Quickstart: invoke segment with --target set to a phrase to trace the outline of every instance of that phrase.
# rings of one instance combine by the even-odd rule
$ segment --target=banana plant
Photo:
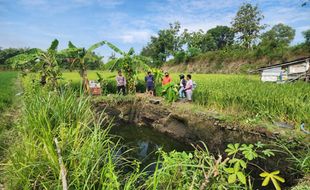
[[[121,70],[123,71],[127,81],[127,85],[128,93],[133,94],[137,91],[135,85],[138,71],[142,69],[143,70],[147,70],[151,69],[149,67],[146,63],[148,60],[145,56],[136,55],[134,49],[132,48],[127,52],[125,52],[121,50],[115,46],[109,43],[109,47],[113,49],[115,52],[120,54],[121,56],[122,57],[111,60],[111,65],[112,65],[110,69],[112,71],[117,70]]]
[[[167,84],[162,87],[162,94],[167,101],[171,103],[171,102],[175,102],[178,98],[178,85],[172,82],[171,82]]]
[[[27,71],[29,71],[38,72],[40,76],[41,80],[41,84],[44,85],[47,83],[50,84],[53,89],[56,88],[58,79],[62,78],[61,77],[61,74],[57,58],[58,55],[57,50],[59,42],[56,38],[55,40],[53,40],[50,46],[46,51],[36,48],[31,49],[22,54],[17,55],[13,57],[8,60],[7,61],[11,63],[13,68],[19,68],[26,72]]]
[[[108,42],[104,41],[102,41],[95,44],[94,44],[87,49],[85,48],[80,48],[76,46],[70,41],[69,40],[68,47],[68,48],[63,50],[61,53],[64,58],[70,63],[70,67],[73,68],[71,67],[77,66],[79,69],[79,73],[82,79],[82,84],[85,91],[89,92],[88,75],[87,76],[88,63],[96,61],[99,61],[97,60],[102,58],[94,55],[94,50],[104,45],[109,45],[107,46],[113,45]]]

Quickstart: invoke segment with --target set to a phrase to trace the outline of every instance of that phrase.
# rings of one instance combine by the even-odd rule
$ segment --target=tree
[[[61,52],[64,57],[70,63],[71,67],[75,66],[79,68],[79,73],[82,79],[82,84],[85,91],[89,91],[89,86],[88,81],[87,70],[92,63],[94,62],[101,61],[102,57],[97,56],[93,51],[98,48],[104,45],[113,46],[113,45],[108,42],[104,41],[99,42],[95,44],[94,44],[87,49],[83,48],[79,48],[74,45],[71,41],[69,41],[68,46],[69,47]]]
[[[274,56],[278,57],[282,57],[284,53],[284,50],[288,48],[295,35],[295,30],[289,26],[280,23],[274,26],[268,31],[262,34],[261,37],[261,41],[259,45],[260,50],[262,50],[264,55]]]
[[[248,49],[252,48],[252,46],[255,41],[259,35],[260,31],[266,27],[263,25],[261,25],[261,21],[264,17],[261,12],[258,8],[258,6],[254,6],[249,3],[246,3],[241,6],[234,19],[232,22],[232,28],[235,33],[236,33],[238,38],[243,46]]]
[[[123,71],[126,78],[128,92],[133,95],[136,91],[135,83],[137,72],[138,74],[139,69],[149,70],[150,69],[148,65],[145,63],[148,61],[146,57],[139,55],[135,55],[135,51],[132,47],[128,52],[125,52],[121,50],[115,46],[111,44],[109,46],[116,52],[120,54],[121,56],[120,58],[116,58],[111,60],[111,61],[107,64],[112,65],[110,69],[112,71],[117,70],[121,70]]]
[[[201,51],[199,52],[204,52],[216,50],[216,42],[212,36],[211,34],[206,33],[202,30],[200,30],[196,32],[188,33],[186,30],[183,35],[188,47],[188,49],[197,49]]]
[[[229,27],[225,26],[216,26],[216,27],[211,29],[207,31],[207,34],[210,34],[212,37],[216,45],[216,49],[218,50],[223,49],[223,48],[232,44],[233,44],[234,40],[234,32]]]
[[[61,75],[61,74],[57,58],[58,53],[57,52],[58,45],[59,43],[57,39],[55,39],[51,44],[49,48],[45,51],[35,48],[29,50],[22,54],[17,55],[7,60],[15,68],[29,69],[33,71],[38,71],[39,74],[41,79],[41,84],[44,85],[48,82],[54,90],[57,86],[57,82]]]
[[[149,57],[151,57],[153,61],[154,66],[160,67],[158,66],[160,66],[166,61],[169,56],[173,55],[174,52],[181,50],[184,43],[182,36],[179,34],[180,30],[181,27],[179,22],[175,22],[174,24],[170,24],[170,27],[167,29],[160,30],[157,35],[158,36],[153,36],[152,35],[151,40],[147,45],[147,46],[142,49],[141,54],[141,55]]]
[[[310,45],[310,29],[309,29],[305,31],[303,31],[303,35],[305,39],[305,44]]]

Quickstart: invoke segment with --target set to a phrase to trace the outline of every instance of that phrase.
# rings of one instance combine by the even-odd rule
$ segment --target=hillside
[[[163,65],[162,69],[169,72],[186,73],[223,73],[227,74],[232,73],[248,73],[262,66],[265,66],[271,64],[275,64],[304,57],[310,56],[310,50],[307,48],[301,48],[299,47],[286,51],[283,55],[273,56],[260,55],[258,51],[232,51],[226,50],[209,52],[202,54],[196,56],[191,58],[186,61],[178,63],[174,60],[170,60]]]

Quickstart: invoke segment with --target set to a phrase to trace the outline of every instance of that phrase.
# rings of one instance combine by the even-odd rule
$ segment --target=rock
[[[278,132],[273,132],[274,137],[275,136],[279,136],[281,134]]]
[[[274,122],[274,126],[275,125],[278,127],[285,128],[294,129],[294,126],[284,122]]]
[[[149,102],[156,105],[156,104],[160,104],[160,100],[154,99],[150,99]]]

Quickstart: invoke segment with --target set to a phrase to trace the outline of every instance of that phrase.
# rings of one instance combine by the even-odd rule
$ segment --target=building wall
[[[267,69],[263,70],[261,80],[264,82],[275,82],[277,81],[279,76],[280,76],[282,70],[281,67],[277,67],[275,68]]]

